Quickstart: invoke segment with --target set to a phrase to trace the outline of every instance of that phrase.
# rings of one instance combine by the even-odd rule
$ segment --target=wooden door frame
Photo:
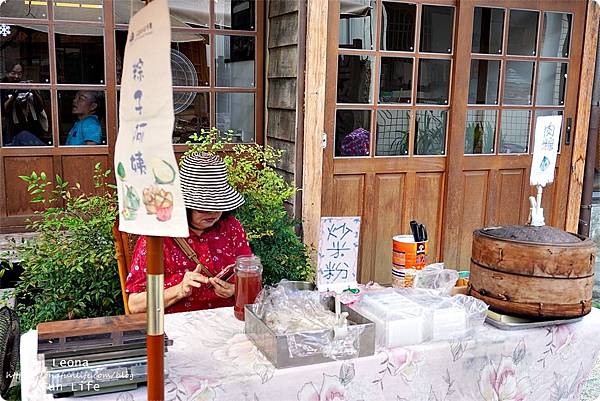
[[[331,11],[328,0],[308,0],[306,10],[307,25],[306,30],[306,48],[304,114],[303,118],[304,132],[303,144],[302,189],[302,214],[304,241],[311,249],[313,264],[316,260],[316,249],[318,245],[322,205],[323,185],[330,185],[323,175],[323,150],[322,143],[325,130],[326,79],[329,49],[332,41],[328,34],[328,23],[331,19]]]
[[[585,85],[586,79],[584,74],[593,76],[595,57],[595,46],[591,55],[593,44],[586,31],[586,42],[583,46],[581,42],[571,50],[573,66],[579,63],[580,79],[577,80],[579,85],[579,107],[573,107],[575,120],[577,124],[570,163],[563,163],[563,177],[567,176],[565,168],[581,159],[580,165],[576,168],[571,167],[570,176],[561,183],[561,187],[556,190],[557,195],[569,192],[569,202],[565,212],[559,214],[558,219],[564,223],[565,215],[570,216],[576,213],[576,218],[567,218],[567,229],[572,229],[573,224],[576,230],[580,204],[583,172],[583,164],[585,160],[585,143],[587,139],[587,125],[583,121],[589,122],[589,110],[592,85]],[[460,226],[463,219],[464,193],[462,189],[464,177],[463,171],[466,163],[464,152],[464,135],[455,134],[449,137],[447,164],[447,182],[445,200],[446,206],[443,223],[443,252],[444,260],[450,267],[459,264],[459,249],[454,242],[460,232]],[[463,71],[470,71],[471,55],[470,39],[466,41],[456,49],[454,69],[464,73],[453,73],[453,83],[454,93],[451,102],[450,130],[464,132],[469,84],[469,75]],[[504,8],[523,8],[523,2],[509,0],[498,2],[487,0],[458,0],[458,38],[472,38],[474,6],[486,6]],[[598,23],[598,14],[594,17],[590,10],[600,8],[591,1],[588,5],[587,15],[583,17],[587,26],[594,25],[597,33]],[[587,113],[581,105],[582,91],[590,92],[586,101],[588,108]],[[529,8],[543,9],[544,1],[532,1]],[[552,11],[559,11],[570,4],[565,3],[565,7],[555,3]],[[563,204],[567,205],[567,199],[563,198]],[[498,157],[520,157],[503,155]]]
[[[578,108],[576,113],[573,152],[571,160],[571,172],[569,182],[566,223],[566,231],[577,232],[578,227],[585,166],[588,132],[590,121],[592,95],[596,64],[597,47],[600,19],[600,6],[596,1],[588,0],[588,4],[585,27],[586,26],[579,84]]]
[[[332,188],[332,177],[324,176],[323,171],[329,169],[333,170],[333,159],[323,154],[322,136],[325,131],[324,113],[328,110],[325,94],[334,93],[331,77],[325,81],[326,71],[335,71],[337,61],[333,56],[337,43],[327,29],[336,16],[332,9],[327,7],[327,0],[308,0],[306,59],[306,90],[304,122],[302,217],[305,243],[314,247],[318,244],[318,238],[321,210],[331,204],[331,191],[322,188]],[[571,161],[566,227],[569,231],[576,229],[579,212],[590,110],[591,85],[583,85],[593,79],[595,68],[596,45],[600,20],[600,5],[588,0],[583,56],[580,68],[581,72],[579,83],[579,105],[575,116],[576,126]],[[447,143],[446,169],[447,175],[442,235],[442,258],[450,263],[458,260],[458,248],[454,246],[454,240],[458,234],[462,215],[458,206],[462,204],[463,196],[462,191],[452,190],[461,186],[464,161],[464,146],[463,137],[459,135],[449,135]],[[468,77],[464,74],[455,74],[456,69],[470,68],[470,47],[456,46],[451,86],[453,90],[450,105],[452,111],[448,124],[448,131],[451,132],[458,127],[464,127],[466,115],[455,111],[460,98],[468,96]],[[461,13],[461,6],[470,0],[456,0],[456,38],[472,37],[472,12],[467,15]],[[461,15],[469,19],[469,23],[461,23]],[[511,2],[503,2],[500,6]]]

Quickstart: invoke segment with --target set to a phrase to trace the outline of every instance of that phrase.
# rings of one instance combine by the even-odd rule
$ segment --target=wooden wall
[[[282,160],[277,167],[280,174],[290,183],[299,188],[303,185],[301,181],[302,175],[301,163],[302,157],[302,147],[299,123],[302,110],[298,111],[297,105],[302,103],[302,89],[304,56],[302,57],[301,38],[303,38],[302,25],[303,18],[300,0],[275,0],[269,2],[267,28],[268,36],[267,40],[266,71],[267,84],[266,105],[266,143],[285,152]],[[289,210],[298,216],[301,198],[299,193],[295,198],[290,201]]]

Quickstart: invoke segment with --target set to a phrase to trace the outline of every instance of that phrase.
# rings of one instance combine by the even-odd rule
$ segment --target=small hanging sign
[[[324,292],[333,291],[340,293],[345,290],[357,287],[357,267],[360,225],[360,217],[325,217],[321,218],[317,270],[317,286],[319,291]]]
[[[173,152],[172,135],[174,120],[170,50],[171,42],[171,28],[167,0],[154,0],[131,17],[124,56],[119,114],[119,130],[115,150],[115,167],[119,206],[119,229],[129,233],[158,236],[185,237],[189,235],[185,208],[180,186],[179,168]]]
[[[560,135],[562,122],[562,116],[541,116],[536,118],[536,125],[534,141],[534,147],[530,179],[531,186],[545,186],[549,183],[553,182]]]

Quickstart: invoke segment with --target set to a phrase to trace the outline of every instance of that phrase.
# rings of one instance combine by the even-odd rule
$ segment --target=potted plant
[[[15,245],[23,271],[15,289],[16,307],[22,331],[34,328],[39,322],[123,314],[123,308],[120,295],[120,284],[115,256],[112,229],[117,213],[117,205],[114,185],[109,183],[110,170],[104,172],[97,163],[94,178],[96,194],[85,194],[78,183],[72,187],[58,175],[51,181],[44,172],[19,177],[28,183],[28,190],[34,203],[41,203],[46,207],[30,221],[28,228],[39,234],[31,240]]]

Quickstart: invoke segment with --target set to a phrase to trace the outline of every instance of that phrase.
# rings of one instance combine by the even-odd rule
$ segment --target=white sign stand
[[[549,183],[553,182],[560,135],[562,122],[562,116],[541,116],[536,118],[536,125],[534,141],[534,147],[530,178],[530,185],[537,187],[537,197],[529,196],[531,206],[530,210],[531,226],[541,226],[545,225],[543,210],[541,206],[543,188]]]
[[[357,266],[360,226],[360,217],[323,217],[321,221],[317,269],[317,287],[320,292],[335,292],[335,309],[337,325],[334,329],[334,338],[341,338],[347,335],[347,326],[343,325],[346,315],[341,313],[340,294],[345,290],[357,287]]]

